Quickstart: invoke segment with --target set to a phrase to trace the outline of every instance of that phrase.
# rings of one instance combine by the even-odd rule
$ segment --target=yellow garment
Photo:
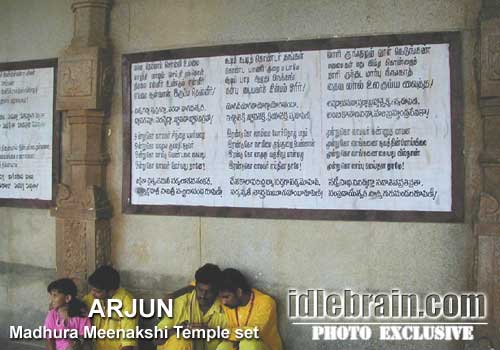
[[[244,339],[239,342],[238,350],[243,350],[270,350],[269,349],[265,344],[263,341],[255,339]],[[220,343],[220,345],[215,349],[218,350],[233,350],[234,346],[232,342],[228,341],[224,341]]]
[[[278,329],[276,304],[273,298],[253,288],[252,291],[253,295],[247,305],[238,307],[233,309],[224,306],[224,310],[228,318],[228,323],[231,333],[229,340],[233,341],[244,340],[244,338],[240,339],[236,339],[235,330],[239,328],[243,330],[257,327],[259,331],[258,335],[269,350],[282,350],[282,344]],[[239,348],[242,350],[248,349]]]
[[[165,344],[158,346],[158,349],[167,350],[214,350],[221,341],[218,339],[214,339],[209,342],[202,340],[190,340],[176,337],[176,330],[172,327],[180,325],[186,321],[191,324],[205,324],[210,328],[215,328],[218,326],[222,328],[227,328],[227,319],[219,299],[217,297],[210,309],[204,315],[200,309],[195,290],[191,292],[180,296],[174,300],[173,313],[173,318],[164,317],[156,327],[163,328],[167,327],[169,332],[169,337]]]
[[[138,323],[137,317],[133,318],[127,318],[125,317],[121,318],[117,315],[113,315],[109,318],[95,314],[92,318],[92,325],[99,329],[111,330],[126,329],[135,329]],[[96,343],[95,350],[119,350],[124,347],[129,346],[137,346],[137,340],[133,339],[119,339],[115,338],[113,339],[96,339]],[[123,288],[119,288],[111,298],[112,299],[119,299],[122,303],[122,313],[127,312],[132,313],[133,296]],[[90,310],[94,301],[94,297],[90,294],[87,294],[83,299],[89,310]],[[102,309],[107,313],[105,306],[107,305],[101,300]]]

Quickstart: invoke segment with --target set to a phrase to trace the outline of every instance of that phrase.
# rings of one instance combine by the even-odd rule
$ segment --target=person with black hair
[[[207,341],[203,339],[195,340],[176,338],[174,326],[179,326],[190,329],[207,329],[225,328],[227,324],[227,319],[224,313],[221,303],[217,297],[218,295],[221,272],[218,266],[208,263],[199,268],[195,274],[195,287],[191,291],[187,291],[183,294],[177,296],[173,302],[173,318],[164,317],[157,326],[159,328],[168,328],[170,336],[166,339],[157,339],[156,343],[159,349],[172,350],[215,350],[220,343],[220,339],[214,339]]]
[[[83,299],[89,310],[91,310],[95,300],[99,301],[103,310],[106,310],[106,303],[107,299],[111,299],[120,300],[122,305],[122,313],[127,313],[132,314],[133,306],[133,296],[123,288],[120,287],[120,275],[113,267],[104,265],[96,269],[94,273],[89,276],[88,280],[91,290]],[[119,317],[115,314],[110,318],[95,314],[92,318],[92,323],[98,330],[102,329],[107,330],[116,330],[121,329],[126,330],[131,329],[135,330],[138,323],[137,317]],[[137,344],[137,340],[133,339],[123,339],[115,338],[111,339],[107,338],[103,339],[96,339],[95,350],[133,350]]]
[[[85,305],[82,301],[77,298],[77,287],[73,280],[67,278],[63,278],[54,281],[49,284],[47,288],[51,301],[51,308],[48,313],[44,323],[45,328],[53,331],[53,333],[58,334],[57,337],[47,339],[47,346],[48,350],[69,350],[76,348],[77,340],[63,339],[58,335],[63,334],[63,330],[76,330],[79,336],[84,336],[85,327],[91,327],[90,319],[87,317]]]
[[[231,329],[231,334],[228,341],[223,341],[216,350],[229,350],[233,349],[248,350],[282,350],[282,342],[279,334],[278,327],[276,303],[273,298],[250,286],[247,280],[241,272],[235,269],[229,268],[222,272],[222,277],[220,286],[219,295],[228,319],[229,328]],[[249,329],[253,331],[257,328],[258,334],[251,339],[242,338],[238,339],[237,335]]]

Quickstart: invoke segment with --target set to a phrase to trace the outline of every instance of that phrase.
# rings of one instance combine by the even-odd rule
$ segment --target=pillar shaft
[[[62,176],[62,182],[58,187],[56,206],[52,210],[52,215],[56,217],[56,262],[58,275],[75,279],[80,287],[85,291],[87,277],[97,266],[109,263],[111,252],[110,238],[111,232],[110,224],[111,210],[106,191],[106,166],[108,159],[104,140],[113,81],[108,33],[108,22],[111,0],[74,0],[71,7],[74,13],[74,34],[70,45],[58,59],[58,80],[56,105],[63,117]]]

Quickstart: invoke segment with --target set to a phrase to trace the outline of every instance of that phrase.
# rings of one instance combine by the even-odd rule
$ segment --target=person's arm
[[[227,329],[228,328],[228,324],[227,317],[224,312],[220,312],[215,314],[208,323],[197,323],[191,324],[189,325],[191,329],[203,329],[207,330],[211,329],[213,330],[217,330],[217,328],[223,329]],[[217,337],[213,339],[225,340],[227,338],[220,336],[222,337]]]
[[[80,338],[78,340],[79,345],[80,343],[80,347],[76,347],[79,349],[86,350],[91,350],[91,343],[90,339],[86,339],[86,331],[90,329],[91,327],[91,323],[89,318],[87,317],[81,316],[83,317],[79,317],[78,328],[78,333]],[[81,310],[83,314],[83,312],[85,311]]]
[[[121,318],[120,324],[120,328],[126,330],[131,329],[135,330],[138,324],[138,316],[131,318],[125,317]],[[121,339],[121,350],[133,350],[137,343],[137,339]],[[128,297],[123,299],[123,304],[122,311],[125,313],[132,314],[132,299]]]
[[[168,339],[173,331],[169,331],[165,337],[161,338],[155,338],[154,340],[154,344],[157,346],[163,345]],[[181,331],[184,328],[188,327],[188,321],[185,321],[179,325],[176,326],[181,327]],[[162,322],[160,322],[157,327],[161,328],[160,327],[161,324],[163,328],[164,327],[166,326],[163,326]]]
[[[162,301],[167,305],[171,299],[174,304],[176,299],[186,294],[190,293],[194,290],[194,286],[188,285],[165,295]],[[153,341],[156,346],[163,345],[167,341],[171,332],[168,332],[166,337],[161,338],[157,338]],[[167,323],[162,320],[156,327],[162,328],[166,327],[170,329],[175,325],[168,322]],[[178,326],[187,327],[187,321]]]
[[[55,327],[54,310],[50,310],[47,314],[47,315],[44,322],[44,327],[51,330],[55,329]],[[55,341],[55,339],[49,338],[46,339],[47,349],[50,350],[56,350]]]
[[[167,317],[168,316],[164,316],[161,320],[157,325],[156,327],[160,329],[169,328],[172,324],[172,319]],[[157,346],[163,345],[168,339],[170,334],[170,332],[167,332],[166,336],[161,338],[155,338],[154,340],[154,344]]]
[[[153,342],[155,346],[159,346],[163,345],[167,341],[168,337],[166,338],[155,338]]]
[[[165,315],[157,325],[156,327],[160,329],[166,329],[167,331],[164,337],[160,338],[156,338],[154,341],[155,345],[163,345],[168,339],[172,334],[175,334],[174,326],[179,326],[183,328],[188,327],[188,321],[183,315],[183,311],[185,307],[186,298],[178,298],[173,300],[173,317],[169,317]]]

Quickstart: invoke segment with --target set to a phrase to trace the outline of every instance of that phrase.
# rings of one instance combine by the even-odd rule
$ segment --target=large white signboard
[[[54,67],[17,70],[8,70],[0,71],[0,198],[9,199],[27,199],[52,200],[52,169],[54,78]]]
[[[134,63],[130,66],[131,124],[131,205],[179,205],[221,207],[432,211],[449,212],[452,207],[451,117],[449,44],[418,45],[263,53],[154,61]]]

